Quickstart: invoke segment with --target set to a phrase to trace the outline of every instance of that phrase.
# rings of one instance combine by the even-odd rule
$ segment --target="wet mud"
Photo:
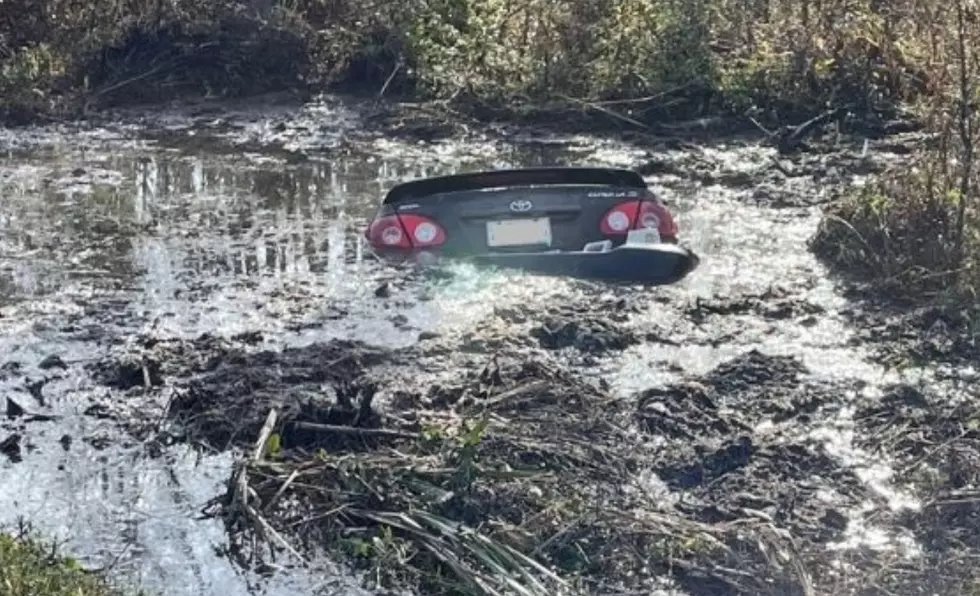
[[[906,562],[908,577],[886,577],[882,588],[904,593],[914,593],[917,587],[928,585],[930,589],[948,593],[969,593],[980,576],[974,565],[969,562],[980,545],[977,539],[979,507],[975,489],[980,468],[980,410],[975,389],[970,387],[958,397],[934,393],[911,384],[888,387],[879,402],[859,410],[855,417],[862,432],[860,442],[869,452],[895,459],[896,480],[910,487],[916,499],[916,506],[893,512],[888,516],[899,530],[912,537],[921,550],[919,558]]]
[[[255,589],[278,577],[329,578],[330,587],[285,587],[274,594],[413,588],[418,593],[502,593],[519,586],[527,594],[881,594],[958,593],[974,579],[976,432],[969,364],[975,349],[962,320],[924,310],[901,316],[853,298],[805,252],[819,207],[843,188],[903,158],[920,140],[914,134],[869,140],[826,133],[797,155],[783,156],[751,136],[697,141],[635,133],[630,143],[426,118],[361,117],[342,102],[290,106],[271,103],[261,107],[210,106],[154,113],[133,123],[70,131],[79,146],[102,157],[82,158],[61,146],[67,133],[39,130],[6,141],[14,152],[2,168],[10,199],[0,206],[0,394],[0,466],[12,511],[23,511],[52,491],[66,496],[60,519],[89,516],[96,562],[122,558],[103,538],[118,531],[153,584],[199,586],[180,595],[226,593],[236,567],[260,572]],[[684,283],[654,291],[454,269],[420,273],[380,264],[361,252],[356,239],[385,186],[407,178],[481,166],[552,164],[586,161],[639,168],[672,205],[705,266]],[[903,376],[899,360],[913,361],[927,374],[919,386]],[[164,514],[129,513],[125,504],[146,499]],[[193,553],[179,563],[165,564],[176,551]]]
[[[809,302],[787,288],[778,286],[769,288],[764,292],[757,294],[745,294],[738,296],[712,296],[708,298],[697,297],[694,302],[685,309],[686,316],[693,322],[700,325],[710,322],[713,317],[722,317],[734,315],[753,315],[769,321],[778,321],[792,319],[807,321],[826,313],[826,307]]]
[[[570,580],[583,591],[655,589],[667,576],[687,594],[753,594],[876,593],[872,586],[842,571],[830,548],[846,540],[855,510],[870,518],[889,518],[918,538],[927,556],[940,563],[955,548],[970,549],[972,503],[940,515],[934,505],[915,512],[893,512],[848,463],[830,451],[813,430],[858,405],[859,447],[875,450],[887,433],[889,455],[918,466],[935,456],[944,488],[968,490],[975,478],[976,453],[970,446],[939,455],[937,445],[977,439],[969,421],[980,416],[973,406],[953,406],[903,384],[876,401],[855,398],[865,383],[816,379],[798,359],[749,350],[705,373],[635,395],[613,396],[606,383],[581,376],[557,358],[550,344],[513,340],[486,351],[460,352],[454,338],[434,337],[406,349],[388,350],[343,340],[265,351],[243,337],[226,340],[203,338],[154,342],[152,359],[175,392],[166,410],[170,437],[250,454],[208,511],[223,520],[234,539],[233,554],[243,562],[259,555],[250,537],[259,530],[275,552],[323,548],[358,570],[383,575],[383,586],[443,593],[431,578],[450,575],[457,586],[503,581],[474,545],[449,541],[448,527],[484,528],[484,548],[511,551],[513,571],[532,578],[525,589],[560,590]],[[104,383],[118,385],[133,376],[131,365],[111,359],[96,366]],[[888,575],[891,588],[907,594],[932,572],[921,562],[899,580]],[[864,557],[849,564],[880,572],[881,557],[858,550]],[[525,316],[507,311],[496,315],[520,323]],[[426,371],[456,371],[448,376],[427,378]],[[538,327],[511,333],[536,337]],[[267,523],[280,534],[269,539]],[[883,430],[899,424],[905,433]]]
[[[623,324],[629,321],[630,315],[639,311],[638,305],[625,298],[601,300],[599,305],[554,307],[547,308],[542,312],[524,313],[515,317],[502,317],[512,323],[530,319],[534,322],[528,334],[539,342],[540,347],[550,350],[561,350],[570,348],[593,355],[602,355],[623,350],[640,342],[641,338]]]
[[[264,454],[248,467],[257,501],[240,492],[238,476],[215,506],[243,549],[259,511],[292,543],[326,547],[338,557],[349,552],[351,540],[369,544],[385,526],[395,530],[384,548],[401,549],[412,561],[383,569],[387,588],[409,587],[436,594],[432,577],[449,574],[459,582],[501,582],[493,566],[483,567],[472,549],[444,544],[443,525],[490,529],[486,539],[496,547],[534,556],[562,576],[575,576],[588,593],[607,585],[625,589],[652,588],[667,574],[690,594],[802,593],[806,580],[790,567],[768,561],[762,544],[789,549],[789,543],[765,528],[791,531],[798,548],[815,548],[838,537],[847,523],[842,508],[862,494],[861,482],[816,446],[795,437],[820,409],[839,406],[840,390],[799,382],[806,369],[794,360],[751,352],[696,381],[621,399],[564,367],[540,349],[508,350],[477,357],[449,382],[408,384],[415,363],[446,358],[446,347],[431,344],[400,351],[381,351],[342,341],[247,355],[206,339],[167,349],[172,354],[198,353],[194,361],[171,365],[170,381],[178,392],[167,414],[186,437],[220,450],[231,446]],[[655,505],[635,479],[651,473],[683,497],[676,503]],[[786,429],[758,435],[752,427],[767,418]],[[833,485],[842,498],[835,505],[822,501],[817,494]],[[538,569],[538,581],[555,591],[561,581]],[[264,435],[275,437],[272,453],[261,437],[273,411],[275,425]],[[364,556],[356,566],[372,569],[383,561]]]
[[[810,548],[840,539],[847,526],[847,511],[867,496],[867,490],[856,474],[829,455],[820,442],[807,436],[805,430],[841,409],[848,388],[835,383],[805,381],[806,369],[795,358],[770,356],[751,351],[721,365],[703,377],[662,389],[647,391],[638,396],[638,423],[644,431],[665,441],[658,474],[671,488],[683,491],[686,503],[680,507],[707,523],[733,522],[745,518],[766,520],[787,531]],[[829,490],[836,492],[834,500],[825,498]]]
[[[855,305],[847,314],[861,332],[861,340],[875,346],[880,358],[897,366],[924,366],[948,365],[959,369],[960,374],[967,373],[963,380],[972,378],[974,365],[980,360],[980,334],[971,320],[976,320],[976,314],[959,311],[934,305],[910,304],[897,304],[886,296],[876,295],[865,288],[854,289]]]

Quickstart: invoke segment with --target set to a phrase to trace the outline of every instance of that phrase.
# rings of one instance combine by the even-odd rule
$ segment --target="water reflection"
[[[6,507],[1,522],[8,523],[18,515],[30,520],[35,529],[58,541],[69,551],[82,554],[83,563],[94,568],[105,568],[115,580],[124,585],[137,585],[155,594],[246,594],[250,583],[259,585],[259,578],[239,570],[228,562],[221,551],[226,539],[221,521],[200,521],[198,512],[209,499],[220,491],[232,465],[230,456],[200,456],[182,448],[175,450],[160,459],[149,459],[138,450],[113,446],[101,451],[83,442],[77,442],[64,452],[52,435],[38,444],[38,453],[29,456],[14,470],[0,463],[0,474],[4,478],[0,491]],[[262,589],[265,594],[314,594],[322,580],[315,575],[284,573]],[[320,577],[331,577],[334,584],[349,581],[325,562]],[[94,429],[68,428],[75,437]]]

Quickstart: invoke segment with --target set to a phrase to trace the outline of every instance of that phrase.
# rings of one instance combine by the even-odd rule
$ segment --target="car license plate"
[[[489,247],[494,247],[528,245],[551,245],[552,237],[549,218],[537,218],[533,219],[516,219],[487,222],[487,243]]]
[[[648,229],[632,230],[627,234],[626,245],[642,245],[661,244],[661,238],[658,230],[646,228]]]

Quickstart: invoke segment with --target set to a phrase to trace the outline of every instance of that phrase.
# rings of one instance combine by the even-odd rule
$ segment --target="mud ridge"
[[[956,310],[933,305],[923,305],[912,303],[899,304],[889,297],[869,295],[868,291],[854,287],[852,292],[858,300],[856,306],[845,314],[854,322],[859,334],[858,341],[872,345],[882,359],[897,366],[947,364],[955,366],[969,366],[980,360],[980,336],[973,321],[977,319],[977,313],[960,309]]]
[[[297,556],[322,549],[379,579],[389,589],[409,588],[436,594],[519,581],[530,594],[585,593],[653,589],[668,575],[693,596],[725,594],[808,594],[808,586],[835,578],[825,547],[846,532],[849,510],[871,497],[859,479],[806,434],[805,429],[839,409],[849,386],[812,381],[799,360],[751,351],[721,365],[708,374],[630,398],[613,398],[603,384],[585,380],[529,335],[523,341],[516,336],[486,352],[460,352],[458,339],[435,337],[404,350],[384,350],[342,340],[283,350],[257,349],[254,338],[151,343],[159,378],[177,391],[167,413],[176,437],[222,450],[232,446],[245,454],[226,490],[207,511],[224,519],[241,560],[289,549]],[[134,365],[117,362],[97,365],[103,383],[136,386]],[[528,335],[541,328],[523,312],[497,312],[500,319],[525,321]],[[641,478],[652,474],[675,498],[655,497]],[[250,547],[255,531],[266,538],[258,552]]]
[[[595,304],[576,306],[546,307],[543,312],[533,313],[531,317],[535,324],[530,330],[530,336],[536,339],[541,347],[548,350],[560,350],[572,348],[580,352],[600,356],[608,353],[621,351],[640,342],[641,338],[627,326],[631,316],[639,311],[638,305],[632,300],[625,298],[600,300]]]
[[[800,320],[806,321],[826,313],[826,309],[820,306],[806,301],[795,295],[788,289],[779,287],[772,287],[764,292],[750,295],[726,296],[716,295],[706,299],[698,297],[693,303],[686,306],[684,311],[687,318],[700,326],[714,317],[725,317],[733,315],[753,315],[769,321]]]
[[[439,337],[440,341],[428,346],[429,355],[441,349],[452,351],[447,342],[457,341],[459,350],[471,354],[491,354],[501,351],[539,350],[590,359],[610,356],[642,342],[644,338],[631,325],[631,318],[641,311],[640,303],[630,297],[591,296],[580,303],[549,302],[526,304],[497,308],[488,316],[469,329],[450,337]],[[439,336],[424,335],[423,339],[430,340]]]
[[[896,527],[911,534],[923,550],[919,557],[907,563],[907,574],[885,577],[882,588],[901,594],[912,594],[923,585],[938,593],[967,593],[975,588],[980,575],[973,561],[980,544],[980,499],[976,488],[980,482],[980,410],[975,389],[959,398],[931,393],[910,385],[897,385],[890,388],[880,400],[859,410],[856,419],[862,431],[860,445],[875,454],[885,454],[896,459],[896,481],[910,487],[920,505],[888,513]]]
[[[807,371],[795,358],[768,356],[753,350],[720,365],[702,378],[660,389],[644,391],[638,398],[637,420],[642,430],[662,440],[664,446],[654,468],[669,487],[683,491],[690,512],[701,520],[713,523],[734,521],[749,515],[772,521],[799,538],[816,544],[838,539],[846,526],[846,508],[865,496],[860,479],[827,454],[820,443],[807,437],[806,428],[841,407],[842,386],[803,380]],[[821,492],[836,491],[841,501],[835,504],[822,498]]]

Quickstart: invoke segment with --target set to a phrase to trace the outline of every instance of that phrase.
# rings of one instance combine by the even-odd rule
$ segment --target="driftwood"
[[[792,154],[798,151],[807,149],[805,142],[806,138],[822,126],[845,113],[847,109],[838,107],[822,113],[796,126],[788,125],[783,126],[780,131],[771,131],[754,118],[748,117],[750,121],[772,141],[775,142],[779,155],[783,156]],[[782,165],[777,164],[778,168],[783,171]]]
[[[786,155],[794,153],[801,149],[806,150],[806,146],[805,142],[806,138],[818,129],[834,119],[844,114],[846,110],[843,108],[834,108],[816,116],[796,126],[790,126],[784,127],[783,131],[778,135],[777,145],[777,149],[780,155]]]
[[[308,564],[306,559],[259,513],[263,508],[255,491],[251,489],[250,484],[249,472],[251,468],[260,464],[264,457],[267,445],[278,420],[278,412],[273,408],[268,414],[265,422],[253,447],[249,458],[236,464],[236,470],[230,483],[231,493],[231,500],[228,513],[235,515],[243,515],[261,538],[283,549],[304,565]]]

